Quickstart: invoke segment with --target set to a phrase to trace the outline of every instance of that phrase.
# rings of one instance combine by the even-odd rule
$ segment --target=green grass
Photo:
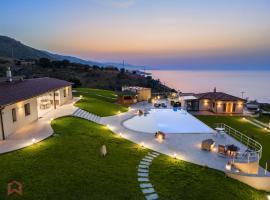
[[[256,118],[254,118],[264,123],[269,124],[270,122],[270,115],[266,115],[260,114],[260,116]]]
[[[241,132],[249,136],[254,138],[257,141],[263,146],[263,151],[262,158],[260,162],[261,165],[264,166],[266,161],[270,161],[270,133],[261,128],[259,128],[242,119],[241,117],[223,116],[195,116],[199,119],[208,125],[213,128],[215,128],[215,123],[224,123]]]
[[[41,142],[18,151],[0,155],[0,199],[22,200],[45,200],[50,199],[63,200],[107,200],[122,199],[137,200],[144,199],[137,180],[137,167],[140,161],[149,151],[137,145],[114,134],[105,127],[82,119],[70,117],[66,117],[54,120],[52,126],[57,136],[51,137]],[[176,199],[238,199],[243,199],[247,200],[256,199],[266,200],[266,193],[254,189],[237,181],[225,177],[224,173],[202,167],[182,161],[177,161],[167,156],[162,155],[153,161],[150,170],[150,177],[160,197],[165,200]],[[6,196],[6,185],[11,180],[16,180],[22,182],[24,187],[24,193],[22,197],[14,196]],[[108,147],[108,155],[104,158],[100,156],[100,147],[104,144]]]
[[[120,105],[116,103],[116,96],[115,92],[106,90],[93,89],[89,88],[76,88],[77,92],[73,95],[78,96],[82,95],[83,97],[81,100],[76,103],[76,106],[80,107],[80,108],[97,115],[102,117],[106,116],[110,116],[118,114],[119,111],[124,112],[128,111],[128,108]]]
[[[136,167],[141,159],[145,156],[148,151],[131,142],[116,136],[110,131],[103,126],[95,124],[85,120],[71,117],[67,117],[53,121],[53,127],[58,136],[49,138],[42,142],[27,148],[2,155],[0,155],[0,200],[4,199],[55,200],[81,200],[98,199],[102,200],[111,199],[143,199],[137,180],[137,171]],[[16,195],[7,197],[6,192],[7,183],[14,179],[23,183],[24,189],[24,195],[18,199]],[[108,151],[108,155],[104,158],[100,156],[100,148],[104,143],[107,147]]]
[[[160,199],[167,200],[199,200],[247,200],[257,200],[262,199],[266,200],[266,193],[258,191],[233,179],[227,178],[223,172],[218,171],[211,169],[206,168],[193,164],[171,158],[167,156],[162,156],[157,157],[153,162],[150,168],[150,177],[151,181],[159,195]]]

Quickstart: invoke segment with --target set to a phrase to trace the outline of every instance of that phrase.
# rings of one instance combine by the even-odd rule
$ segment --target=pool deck
[[[215,152],[210,152],[201,150],[201,142],[206,139],[213,139],[216,145],[220,144],[224,145],[233,144],[239,147],[241,151],[245,151],[247,147],[230,136],[228,135],[222,136],[211,133],[205,133],[201,134],[195,133],[181,133],[177,134],[177,133],[166,134],[166,139],[161,142],[155,139],[154,134],[134,131],[123,126],[123,121],[131,118],[136,115],[137,109],[149,109],[153,108],[150,104],[144,103],[138,103],[140,104],[133,105],[129,111],[115,116],[105,117],[101,118],[101,123],[108,126],[113,132],[120,134],[125,138],[138,144],[142,144],[146,147],[153,150],[167,155],[172,156],[176,153],[176,158],[183,160],[203,166],[207,166],[214,169],[225,171],[225,166],[231,158],[225,157],[221,157]],[[261,174],[265,171],[260,166],[259,174]]]

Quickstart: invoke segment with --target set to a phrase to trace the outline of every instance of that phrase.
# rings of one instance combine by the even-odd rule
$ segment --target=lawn
[[[215,128],[215,123],[224,123],[245,134],[249,136],[254,138],[257,141],[263,146],[263,151],[262,158],[260,162],[261,165],[264,166],[266,161],[270,162],[270,133],[266,131],[251,124],[245,120],[240,117],[224,116],[195,116],[199,119],[208,125],[213,128]]]
[[[77,93],[76,91],[73,96],[82,96],[82,98],[78,103],[77,101],[76,106],[80,107],[80,108],[97,115],[102,117],[106,116],[110,116],[118,114],[119,111],[124,112],[128,111],[128,108],[120,105],[116,103],[116,96],[115,92],[106,90],[93,89],[89,88],[76,88]]]
[[[250,187],[230,178],[226,178],[224,173],[222,172],[206,168],[179,160],[176,160],[167,156],[162,155],[158,157],[153,162],[150,168],[150,177],[151,181],[159,195],[160,199],[169,200],[230,200],[253,200],[266,199],[266,195],[264,192],[260,192]]]
[[[44,141],[27,148],[10,153],[0,155],[0,199],[2,200],[6,198],[6,186],[9,181],[13,179],[17,180],[23,183],[24,187],[24,193],[23,198],[7,198],[7,199],[56,200],[81,200],[98,199],[102,200],[107,199],[144,199],[137,183],[137,171],[136,167],[140,161],[148,151],[128,141],[116,136],[110,131],[103,126],[78,118],[67,117],[53,121],[53,128],[58,135],[47,139]],[[100,156],[100,148],[104,143],[107,147],[108,151],[108,156],[104,158]]]
[[[260,114],[260,116],[256,118],[255,119],[267,124],[270,124],[270,115],[266,115]]]
[[[18,199],[37,200],[54,199],[58,200],[62,199],[69,200],[87,200],[91,199],[96,200],[132,199],[137,200],[144,198],[137,182],[137,167],[139,162],[149,151],[137,145],[114,134],[105,127],[82,119],[72,117],[58,118],[51,123],[56,135],[36,144],[18,151],[0,155],[0,199]],[[237,181],[225,177],[224,173],[215,170],[209,169],[182,161],[177,161],[167,156],[163,155],[154,160],[153,164],[150,169],[150,177],[160,197],[165,200],[176,199],[246,199],[244,200],[259,199],[266,200],[266,193],[254,189]],[[6,197],[6,185],[11,180],[16,180],[22,182],[24,187],[24,193],[22,197],[14,196]],[[108,155],[104,158],[100,156],[100,146],[106,144],[108,151]]]

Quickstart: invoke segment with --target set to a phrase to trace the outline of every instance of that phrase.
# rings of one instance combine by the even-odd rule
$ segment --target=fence
[[[259,161],[262,155],[262,145],[258,142],[242,133],[223,123],[218,123],[214,125],[216,125],[216,128],[223,128],[226,133],[227,134],[231,136],[243,144],[247,147],[247,150],[243,152],[238,152],[236,157],[234,159],[239,162],[254,162]]]

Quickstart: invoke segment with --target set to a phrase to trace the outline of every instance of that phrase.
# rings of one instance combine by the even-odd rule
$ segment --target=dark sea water
[[[213,91],[214,87],[219,91],[225,92],[242,98],[242,91],[244,99],[245,98],[249,97],[250,100],[257,100],[264,103],[265,102],[270,103],[270,71],[195,71],[179,70],[175,71],[171,70],[151,70],[153,78],[160,79],[160,81],[173,88],[181,91],[182,92],[193,92],[197,93],[204,92]]]

